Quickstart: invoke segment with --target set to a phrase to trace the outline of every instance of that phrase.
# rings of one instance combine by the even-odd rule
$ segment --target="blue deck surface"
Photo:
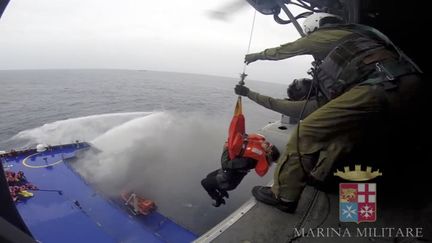
[[[39,153],[34,152],[10,157],[3,159],[5,168],[16,172],[22,169],[28,181],[37,186],[41,191],[33,191],[34,196],[23,202],[17,203],[17,207],[23,219],[36,239],[43,243],[48,242],[159,242],[192,242],[197,237],[193,233],[183,228],[157,212],[152,213],[146,216],[136,216],[129,214],[129,211],[120,205],[109,200],[94,191],[68,164],[68,160],[75,157],[77,149],[77,144],[56,146],[50,151]],[[86,149],[86,143],[80,144],[79,149]],[[42,191],[43,190],[61,190],[61,194],[54,191]]]

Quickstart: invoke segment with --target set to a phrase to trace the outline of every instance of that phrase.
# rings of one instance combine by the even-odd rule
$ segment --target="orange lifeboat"
[[[147,215],[153,211],[155,210],[156,206],[154,202],[154,201],[140,197],[140,196],[136,195],[136,193],[125,192],[120,194],[122,195],[121,196],[124,201],[126,206],[129,206],[133,213],[137,215],[138,214]]]

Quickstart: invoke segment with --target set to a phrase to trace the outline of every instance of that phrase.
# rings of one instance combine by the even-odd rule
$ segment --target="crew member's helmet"
[[[305,34],[309,34],[323,26],[325,24],[334,24],[343,23],[343,19],[339,16],[333,14],[327,13],[314,13],[309,16],[304,20],[303,25],[303,29],[305,33]]]

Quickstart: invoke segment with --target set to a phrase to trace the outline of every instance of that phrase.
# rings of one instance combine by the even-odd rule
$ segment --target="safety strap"
[[[361,83],[360,85],[365,84],[374,85],[379,83],[383,83],[385,89],[389,89],[393,88],[397,86],[397,84],[393,82],[384,82],[387,81],[393,81],[399,77],[403,75],[414,73],[418,73],[417,69],[409,63],[402,63],[399,61],[392,59],[374,63],[378,74],[368,79]]]
[[[417,72],[422,73],[424,72],[401,50],[384,34],[378,30],[372,27],[359,24],[349,24],[347,25],[343,25],[342,28],[347,28],[347,29],[359,34],[362,35],[382,41],[392,48],[398,53],[400,60],[404,59],[408,61],[416,70]]]

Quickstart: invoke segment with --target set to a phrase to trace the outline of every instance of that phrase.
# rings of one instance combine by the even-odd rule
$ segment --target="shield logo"
[[[339,200],[340,204],[339,211],[339,218],[341,222],[353,222],[357,223],[366,222],[375,222],[377,217],[376,196],[376,183],[341,183],[339,187]]]

